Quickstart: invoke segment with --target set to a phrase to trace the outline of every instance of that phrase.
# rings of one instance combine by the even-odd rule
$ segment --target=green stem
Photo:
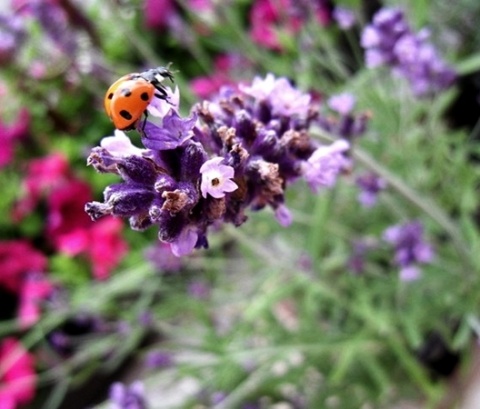
[[[388,185],[394,189],[410,202],[428,215],[440,225],[450,236],[458,252],[465,256],[470,257],[470,254],[467,243],[465,243],[461,234],[456,225],[446,213],[435,203],[431,199],[424,197],[406,184],[398,177],[377,162],[368,154],[360,148],[353,149],[353,156],[357,161],[365,166],[387,181]]]

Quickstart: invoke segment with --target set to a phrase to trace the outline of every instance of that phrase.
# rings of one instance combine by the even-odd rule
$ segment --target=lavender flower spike
[[[274,210],[276,218],[283,227],[292,223],[292,215],[285,203],[285,188],[303,176],[314,190],[333,186],[338,176],[351,162],[345,155],[349,147],[348,141],[338,140],[329,146],[322,146],[309,136],[309,129],[318,115],[318,108],[309,95],[295,88],[287,78],[277,78],[270,73],[264,79],[256,78],[250,86],[245,85],[221,90],[216,97],[193,106],[188,117],[182,117],[173,106],[161,119],[148,116],[141,139],[145,149],[135,148],[123,134],[103,141],[101,147],[93,148],[88,163],[100,172],[110,172],[118,175],[124,180],[105,188],[104,201],[87,203],[86,212],[95,220],[107,214],[128,218],[132,229],[143,230],[153,225],[157,226],[159,240],[168,244],[174,256],[187,255],[197,248],[208,248],[207,230],[213,225],[229,223],[239,226],[247,220],[246,209],[260,210],[268,206]]]

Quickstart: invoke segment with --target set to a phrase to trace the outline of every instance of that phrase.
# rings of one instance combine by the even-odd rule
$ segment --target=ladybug
[[[130,130],[135,128],[144,114],[147,115],[147,107],[155,96],[168,102],[168,94],[162,82],[167,78],[173,82],[174,78],[173,73],[164,67],[159,67],[140,73],[134,73],[128,74],[120,78],[111,85],[107,91],[104,100],[104,107],[107,114],[117,129],[122,130]]]

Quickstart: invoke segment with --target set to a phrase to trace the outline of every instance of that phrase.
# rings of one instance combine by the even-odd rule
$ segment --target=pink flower
[[[234,170],[231,166],[219,164],[225,159],[222,157],[217,157],[206,161],[201,167],[200,172],[202,176],[201,184],[200,188],[203,196],[205,199],[209,193],[213,198],[223,198],[227,192],[234,192],[238,187],[238,185],[230,179],[234,177]]]
[[[126,252],[127,244],[121,237],[122,221],[107,218],[94,224],[84,210],[85,203],[91,200],[93,195],[89,184],[77,178],[72,174],[67,161],[62,155],[55,154],[30,163],[28,173],[24,183],[26,195],[18,204],[16,211],[16,215],[18,219],[32,211],[43,198],[46,202],[47,211],[46,226],[46,236],[54,249],[71,256],[83,255],[87,257],[92,264],[93,275],[98,279],[104,279],[108,277],[111,271],[115,267]],[[143,150],[134,147],[126,136],[121,132],[104,143],[113,147],[120,156]]]
[[[301,20],[288,12],[292,5],[290,0],[257,0],[253,5],[250,14],[250,22],[251,26],[250,35],[253,41],[260,45],[273,50],[280,50],[282,46],[277,32],[281,30],[291,35],[295,34],[299,31],[301,24]]]
[[[145,22],[148,28],[153,29],[158,29],[162,30],[168,27],[168,22],[172,15],[176,13],[174,0],[146,0],[144,6],[144,10]]]
[[[15,338],[7,338],[0,342],[0,409],[14,409],[31,401],[35,395],[36,375],[34,369],[34,359]]]
[[[251,63],[244,56],[237,54],[224,54],[216,57],[214,63],[214,68],[212,73],[207,76],[200,76],[193,79],[190,83],[191,90],[200,98],[209,98],[220,90],[223,86],[230,85],[238,81],[238,77],[244,77],[246,72],[251,68]]]
[[[29,113],[26,109],[22,109],[15,120],[10,126],[0,121],[0,169],[12,162],[16,143],[23,139],[27,136],[29,131],[30,117]]]
[[[92,224],[87,228],[78,228],[60,236],[57,242],[59,251],[71,256],[75,256],[83,254],[91,261],[93,276],[99,280],[103,280],[109,277],[112,270],[116,267],[128,250],[128,245],[123,239],[121,234],[123,227],[122,221],[113,217],[106,217]]]
[[[29,273],[26,277],[23,282],[20,292],[20,304],[18,314],[19,323],[21,328],[27,328],[36,323],[40,316],[40,303],[50,295],[53,289],[53,285],[44,274],[36,273]]]
[[[23,182],[24,195],[17,203],[13,212],[13,216],[15,220],[19,221],[32,212],[43,196],[47,194],[55,188],[63,184],[67,180],[69,172],[68,162],[64,156],[60,154],[55,153],[45,157],[33,160],[29,163],[26,177]]]
[[[87,183],[77,179],[72,179],[50,192],[47,198],[48,215],[47,218],[47,236],[56,249],[60,248],[63,236],[68,235],[78,229],[90,228],[93,224],[84,210],[85,203],[92,199],[92,193],[90,187]]]
[[[94,277],[100,280],[108,278],[112,270],[116,267],[128,250],[128,245],[123,239],[121,234],[123,229],[123,224],[121,220],[113,217],[106,217],[94,224],[90,230],[90,236],[91,240],[88,252],[92,265]]]
[[[47,263],[47,259],[43,254],[32,247],[28,241],[24,240],[17,240],[13,241],[0,241],[0,285],[15,293],[19,293],[22,287],[24,279],[28,273],[35,272],[42,272],[46,269]]]

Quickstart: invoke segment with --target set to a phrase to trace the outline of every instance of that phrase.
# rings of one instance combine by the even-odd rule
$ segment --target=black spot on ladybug
[[[130,89],[129,88],[125,88],[121,90],[121,95],[125,96],[123,97],[127,97],[131,96],[132,93]]]
[[[113,93],[109,93],[111,94],[108,94],[107,98],[110,100],[112,99],[114,94]]]
[[[149,100],[149,96],[148,93],[144,92],[140,95],[140,97],[143,101],[147,101]]]
[[[121,114],[119,115],[125,119],[130,120],[132,119],[132,115],[127,111],[125,110],[121,110],[119,114]]]

